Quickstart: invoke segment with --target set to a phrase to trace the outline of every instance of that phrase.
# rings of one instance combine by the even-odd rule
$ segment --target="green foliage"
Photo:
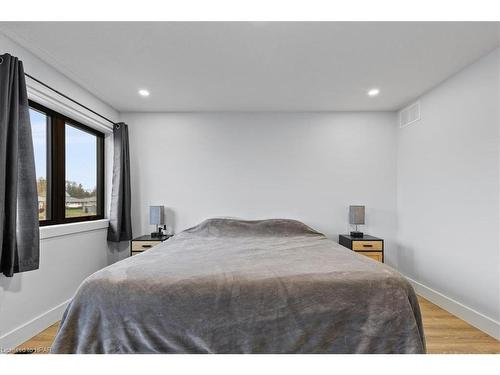
[[[47,190],[47,181],[43,177],[39,177],[37,181],[37,187],[38,195],[43,197],[46,196]]]
[[[66,181],[66,191],[71,197],[78,198],[82,198],[95,197],[96,195],[96,187],[92,190],[85,190],[82,185],[72,181]]]
[[[96,197],[96,188],[89,190],[85,190],[81,184],[71,181],[66,181],[66,190],[68,194],[72,197],[77,198],[81,198]],[[38,195],[44,197],[47,195],[47,181],[44,177],[39,177],[37,181],[37,187]]]

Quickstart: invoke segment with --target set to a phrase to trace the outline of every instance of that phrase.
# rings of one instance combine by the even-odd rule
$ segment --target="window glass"
[[[48,199],[47,168],[47,123],[48,119],[45,114],[30,108],[29,112],[31,125],[34,150],[35,165],[38,195],[38,210],[39,220],[44,220],[49,219],[49,215],[48,211],[49,205]]]
[[[97,137],[67,123],[65,127],[65,140],[66,144],[65,149],[66,160],[65,173],[66,184],[65,209],[65,218],[97,215]]]

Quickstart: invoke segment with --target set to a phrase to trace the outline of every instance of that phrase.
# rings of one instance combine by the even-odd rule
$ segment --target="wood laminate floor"
[[[500,354],[500,342],[444,310],[421,297],[419,297],[420,304],[423,318],[424,330],[426,336],[427,350],[429,354]],[[14,350],[18,352],[29,352],[35,354],[44,354],[48,353],[60,323],[58,322],[40,333]]]

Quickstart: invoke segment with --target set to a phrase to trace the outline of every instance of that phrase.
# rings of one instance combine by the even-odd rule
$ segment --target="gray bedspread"
[[[52,353],[425,353],[425,343],[418,302],[411,286],[401,275],[389,267],[348,250],[301,223],[293,220],[244,221],[228,219],[211,219],[183,232],[146,252],[116,263],[93,274],[82,283],[65,313],[52,349]]]

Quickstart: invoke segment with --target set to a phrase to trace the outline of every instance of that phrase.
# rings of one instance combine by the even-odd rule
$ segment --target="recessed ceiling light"
[[[378,88],[373,88],[371,89],[367,92],[368,96],[373,97],[379,95],[380,91]]]
[[[151,93],[147,90],[145,89],[141,89],[138,91],[139,95],[140,95],[144,97],[148,97],[150,94]]]

